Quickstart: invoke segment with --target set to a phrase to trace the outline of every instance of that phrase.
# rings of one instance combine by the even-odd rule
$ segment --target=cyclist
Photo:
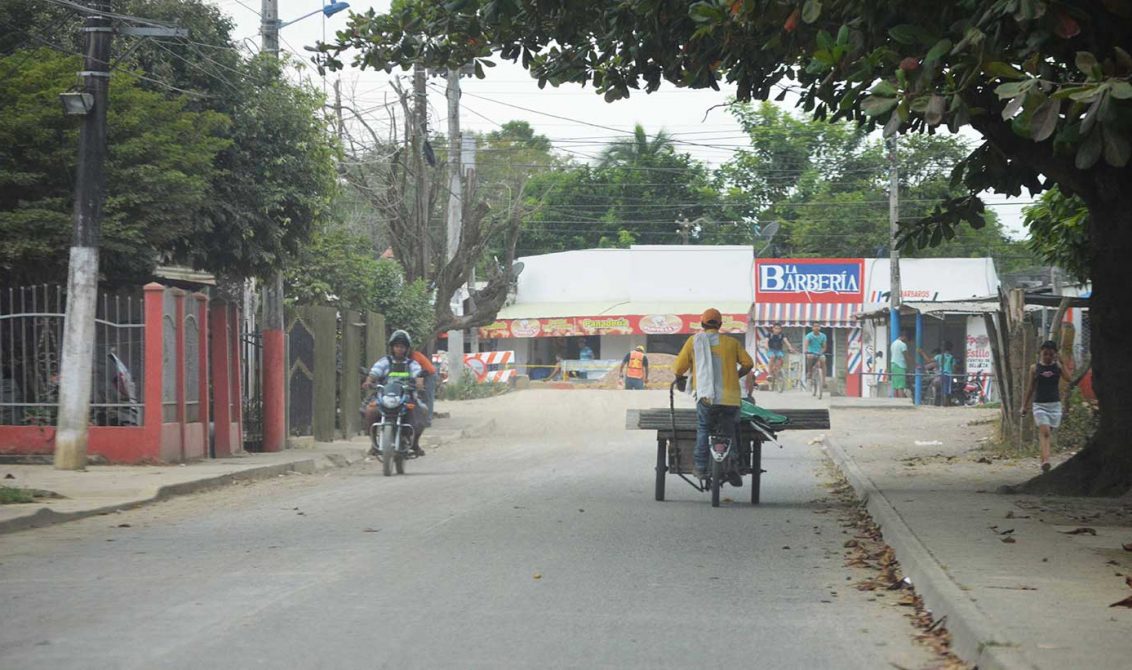
[[[781,370],[785,356],[786,349],[791,353],[795,353],[793,347],[783,334],[782,327],[780,323],[773,324],[771,333],[767,340],[767,351],[770,367],[769,375],[772,382],[776,379]]]
[[[824,358],[827,347],[827,336],[821,332],[821,325],[815,321],[811,327],[811,331],[805,335],[803,342],[803,348],[805,352],[807,365],[807,379],[812,372],[813,365],[819,365],[824,364]]]

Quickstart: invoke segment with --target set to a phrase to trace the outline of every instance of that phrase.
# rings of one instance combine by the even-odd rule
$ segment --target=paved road
[[[623,430],[626,406],[658,406],[668,398],[660,393],[530,391],[453,408],[496,414],[503,436],[441,448],[409,466],[408,476],[385,479],[376,464],[197,495],[140,510],[0,537],[0,667],[21,668],[315,668],[597,668],[723,666],[802,668],[924,667],[932,658],[913,643],[901,609],[855,590],[841,553],[845,537],[834,513],[821,513],[823,460],[807,434],[790,437],[784,450],[767,451],[762,506],[737,502],[712,510],[707,497],[672,479],[664,503],[652,499],[653,440],[648,433]],[[730,494],[738,501],[748,500],[747,488]]]

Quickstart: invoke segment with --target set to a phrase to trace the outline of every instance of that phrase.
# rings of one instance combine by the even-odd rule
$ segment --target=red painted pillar
[[[186,359],[185,344],[185,293],[182,289],[174,288],[172,292],[174,296],[175,322],[175,354],[176,416],[179,432],[179,446],[178,460],[184,461],[186,457],[186,406],[185,381],[186,377],[185,366]]]
[[[242,350],[241,343],[241,314],[238,305],[230,305],[229,317],[230,366],[229,371],[231,382],[230,400],[231,404],[231,415],[237,426],[237,442],[233,446],[234,452],[243,452],[243,421],[242,404],[243,400],[242,389],[242,373],[243,369],[241,355]]]
[[[208,297],[202,293],[195,293],[195,311],[197,316],[198,330],[198,388],[199,420],[202,426],[201,453],[204,458],[209,458],[210,391],[209,344],[209,314]]]
[[[160,459],[161,449],[163,414],[163,332],[164,298],[165,287],[157,283],[150,283],[144,286],[144,320],[145,324],[144,337],[144,374],[142,394],[144,405],[144,424],[145,444],[144,453],[139,454],[139,459]]]
[[[268,452],[281,451],[285,445],[286,432],[285,421],[285,393],[284,382],[286,370],[284,332],[280,323],[274,329],[266,324],[263,333],[263,357],[261,369],[262,378],[263,408],[263,451]]]
[[[231,393],[233,386],[230,378],[231,370],[229,331],[229,305],[224,302],[212,302],[211,308],[209,348],[210,346],[213,388],[214,428],[214,456],[219,458],[232,455],[231,430]]]

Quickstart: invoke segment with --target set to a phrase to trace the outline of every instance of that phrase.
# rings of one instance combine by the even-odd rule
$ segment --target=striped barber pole
[[[851,354],[848,362],[848,373],[853,374],[861,372],[863,355],[862,348],[862,332],[860,328],[855,328],[849,332],[848,341],[848,352]]]
[[[762,324],[780,323],[785,326],[797,326],[806,327],[817,321],[824,327],[844,328],[856,328],[859,324],[855,317],[856,313],[860,311],[860,304],[790,303],[758,303],[755,307],[754,322]]]

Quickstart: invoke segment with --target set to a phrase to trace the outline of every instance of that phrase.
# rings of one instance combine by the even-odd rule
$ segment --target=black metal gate
[[[264,426],[263,411],[262,376],[263,354],[263,339],[261,333],[246,331],[246,320],[241,326],[241,371],[243,442],[245,450],[251,452],[263,452],[263,430]]]

